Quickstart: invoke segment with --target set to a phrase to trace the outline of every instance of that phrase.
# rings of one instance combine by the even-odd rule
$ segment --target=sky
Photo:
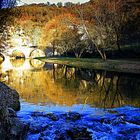
[[[27,4],[36,3],[46,3],[48,1],[51,3],[55,3],[62,2],[62,3],[69,2],[77,3],[78,2],[83,3],[89,1],[89,0],[21,0],[22,2],[21,1],[19,5],[21,5],[25,3]]]

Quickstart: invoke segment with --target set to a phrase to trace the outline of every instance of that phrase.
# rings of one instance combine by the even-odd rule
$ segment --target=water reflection
[[[131,105],[139,107],[140,105],[140,79],[140,75],[134,75],[117,73],[102,71],[89,70],[76,68],[71,68],[64,66],[62,68],[58,70],[58,69],[54,71],[55,75],[54,77],[55,79],[55,83],[62,86],[63,88],[71,91],[76,92],[78,97],[84,97],[82,103],[88,103],[89,104],[98,107],[107,108],[112,107],[116,107],[124,105]],[[77,102],[80,100],[76,100]],[[84,101],[85,98],[85,102]]]
[[[22,67],[24,65],[25,59],[11,59],[10,61],[13,67],[15,68]]]
[[[35,68],[42,68],[45,64],[46,63],[36,59],[31,59],[30,61],[30,65]]]
[[[27,59],[23,58],[17,59],[12,59],[7,57],[1,65],[0,63],[0,68],[2,73],[6,71],[13,70],[29,70],[37,68],[36,69],[42,68],[45,64],[46,63],[39,60],[33,59]]]
[[[6,71],[1,73],[0,80],[4,82],[19,92],[22,99],[29,103],[48,105],[56,104],[61,105],[71,106],[75,104],[88,104],[95,107],[109,108],[110,107],[116,107],[124,105],[131,105],[135,106],[140,107],[140,92],[139,94],[140,88],[140,75],[131,75],[118,73],[114,73],[103,71],[99,71],[91,70],[76,68],[72,68],[65,66],[61,66],[46,64],[45,65],[40,62],[38,66],[33,62],[28,64],[33,68],[33,65],[35,65],[34,69],[27,69],[23,70],[15,69],[10,69]],[[18,60],[15,66],[20,66],[22,62],[18,64]]]

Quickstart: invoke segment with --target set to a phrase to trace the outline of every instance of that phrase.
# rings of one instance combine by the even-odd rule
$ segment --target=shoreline
[[[94,69],[100,70],[104,70],[118,72],[129,73],[140,74],[140,63],[139,61],[129,60],[113,60],[109,59],[105,61],[101,59],[93,58],[73,58],[63,57],[59,58],[55,57],[51,58],[41,57],[36,58],[34,59],[38,59],[45,62],[58,64],[63,65],[65,65],[75,67]]]

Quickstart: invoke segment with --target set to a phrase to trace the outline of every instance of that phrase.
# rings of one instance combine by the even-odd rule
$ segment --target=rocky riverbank
[[[4,84],[0,82],[0,140],[22,140],[26,134],[28,129],[28,125],[23,123],[24,122],[19,121],[18,117],[17,119],[16,111],[20,110],[19,94],[14,90]]]
[[[83,112],[79,112],[71,110],[72,111],[59,110],[57,111],[47,112],[47,108],[43,111],[33,111],[36,107],[33,105],[26,105],[31,109],[23,110],[20,115],[19,113],[18,115],[21,120],[29,124],[30,124],[29,129],[28,135],[26,139],[27,140],[103,140],[101,139],[108,140],[119,140],[117,139],[124,140],[136,140],[140,139],[140,108],[136,108],[128,106],[112,109],[105,109],[93,108],[92,107],[90,111]],[[26,106],[24,103],[24,107]]]

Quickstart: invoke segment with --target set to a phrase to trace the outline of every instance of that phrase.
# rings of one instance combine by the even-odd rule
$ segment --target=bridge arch
[[[4,55],[1,53],[0,54],[0,64],[3,63],[3,62],[5,59]]]
[[[20,58],[25,58],[25,56],[24,52],[20,51],[22,50],[14,49],[16,50],[13,50],[11,55],[13,56],[11,57]]]
[[[30,57],[29,55],[30,58],[43,57],[45,56],[45,54],[42,50],[38,49],[35,49],[30,52]]]

